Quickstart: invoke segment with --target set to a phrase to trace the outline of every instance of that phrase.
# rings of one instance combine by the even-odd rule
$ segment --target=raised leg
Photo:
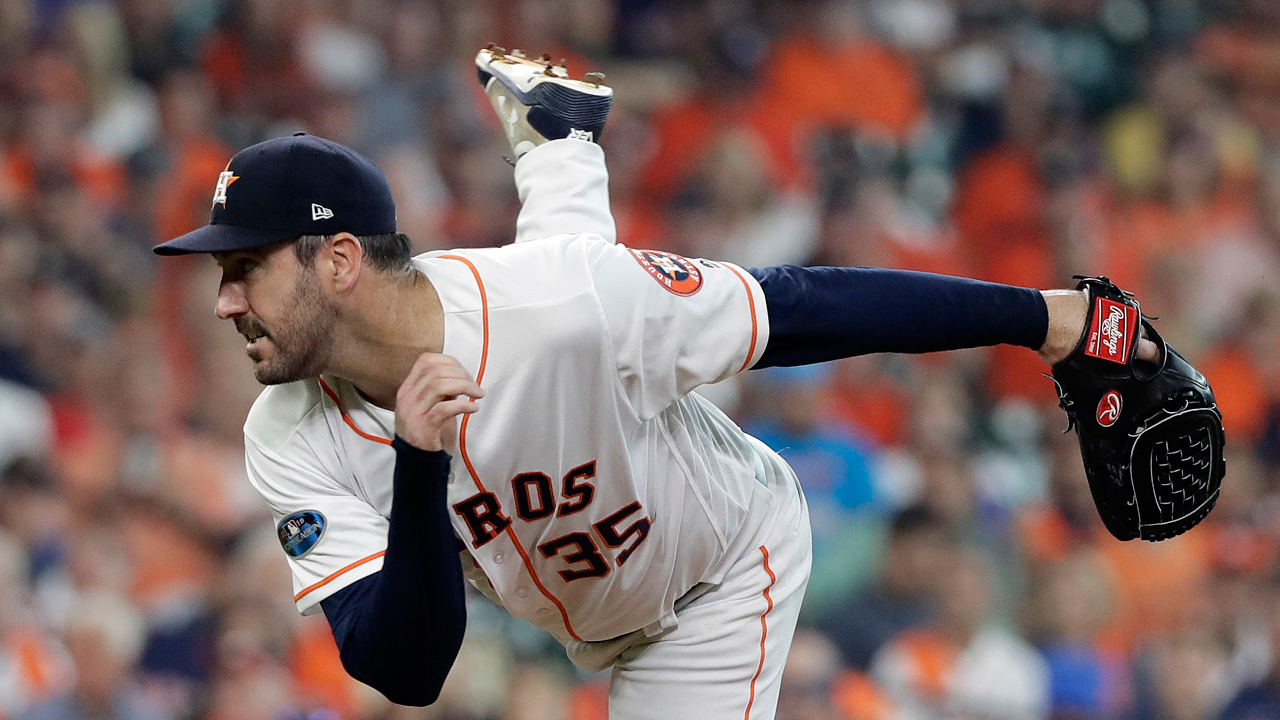
[[[517,223],[515,243],[563,234],[594,233],[613,243],[616,239],[616,228],[609,208],[607,171],[602,150],[597,143],[612,104],[613,90],[601,84],[604,75],[589,72],[584,80],[572,80],[563,66],[552,65],[549,57],[532,61],[517,51],[510,54],[492,45],[476,55],[478,78],[501,121],[516,162],[515,178],[522,207]]]

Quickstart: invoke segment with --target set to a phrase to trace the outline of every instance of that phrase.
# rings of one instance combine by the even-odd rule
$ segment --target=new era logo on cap
[[[311,203],[311,211],[312,221],[332,218],[334,217],[334,212],[328,208],[316,203]]]

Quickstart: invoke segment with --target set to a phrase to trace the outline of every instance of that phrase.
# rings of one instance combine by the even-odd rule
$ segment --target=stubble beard
[[[268,336],[275,349],[273,357],[264,364],[251,351],[250,358],[255,361],[254,375],[262,385],[276,385],[318,376],[327,366],[332,355],[332,333],[338,314],[320,288],[314,269],[301,267],[295,292]]]

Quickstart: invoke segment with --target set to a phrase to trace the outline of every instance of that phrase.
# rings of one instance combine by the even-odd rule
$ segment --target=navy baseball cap
[[[360,236],[396,233],[396,214],[390,187],[383,173],[367,158],[338,143],[300,132],[291,137],[275,138],[251,146],[237,153],[217,179],[209,225],[153,247],[157,255],[174,255],[242,250],[293,240],[302,235],[330,235],[345,231]]]

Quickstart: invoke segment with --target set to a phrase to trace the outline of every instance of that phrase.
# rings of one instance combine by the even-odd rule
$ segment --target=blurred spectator
[[[32,705],[49,699],[51,695],[61,692],[70,680],[70,663],[61,646],[41,625],[37,616],[27,602],[29,560],[21,544],[0,532],[0,714],[13,718]]]
[[[991,585],[991,570],[984,559],[974,551],[964,551],[947,566],[942,584],[941,605],[936,621],[920,628],[907,630],[881,648],[873,661],[871,672],[906,718],[969,716],[992,718],[1048,718],[1050,709],[1050,675],[1044,660],[1018,636],[991,622],[989,590]]]
[[[1225,657],[1222,647],[1211,639],[1193,634],[1165,639],[1138,661],[1139,681],[1149,681],[1151,697],[1144,698],[1141,686],[1138,691],[1134,717],[1175,720],[1206,720],[1217,717],[1223,704]]]
[[[886,448],[893,448],[902,444],[906,439],[909,402],[908,392],[901,380],[886,370],[884,358],[875,356],[863,356],[837,361],[832,386],[832,410],[841,421],[849,424],[876,445]]]
[[[672,239],[683,252],[694,256],[723,258],[750,268],[802,263],[811,257],[817,242],[818,218],[812,199],[806,194],[780,191],[772,180],[766,147],[757,133],[745,129],[726,130],[716,139],[694,171],[681,203],[688,222],[675,226],[685,231]]]
[[[878,579],[874,585],[826,614],[820,626],[836,645],[846,666],[862,670],[867,669],[875,655],[884,644],[910,628],[929,624],[935,616],[940,592],[939,582],[945,568],[954,557],[954,538],[940,517],[925,505],[912,505],[898,511],[890,522],[887,541],[881,556]]]
[[[11,538],[21,543],[26,555],[25,579],[23,583],[12,588],[24,587],[38,594],[50,584],[56,585],[68,550],[67,542],[74,519],[71,508],[59,491],[56,476],[46,464],[30,459],[20,459],[9,465],[0,478],[0,528]],[[59,616],[56,609],[51,615]]]
[[[139,655],[144,635],[144,627],[141,619],[125,600],[112,594],[91,591],[83,596],[73,605],[66,633],[67,647],[75,666],[75,685],[69,693],[36,705],[17,717],[22,720],[162,720],[168,716],[152,710],[137,688],[131,687],[130,672]]]
[[[547,665],[524,664],[514,668],[508,687],[506,705],[502,716],[503,720],[568,720],[568,692],[563,678],[553,669]]]
[[[806,592],[807,612],[820,612],[831,603],[844,596],[869,565],[865,542],[858,542],[865,535],[863,517],[878,506],[872,471],[873,450],[846,428],[829,422],[823,394],[832,369],[826,365],[772,369],[759,375],[763,405],[745,425],[746,430],[779,452],[795,471],[804,489],[814,527],[814,575]]]
[[[1221,720],[1269,720],[1280,717],[1280,664],[1272,657],[1267,674],[1256,682],[1241,689],[1227,704],[1221,715]],[[1280,592],[1273,578],[1267,593],[1265,604],[1267,630],[1272,648],[1280,646]]]
[[[795,634],[784,671],[780,690],[776,717],[780,720],[835,720],[840,717],[833,692],[840,672],[839,655],[830,641],[822,635],[801,628]]]
[[[1049,436],[1050,484],[1046,503],[1028,506],[1017,521],[1021,550],[1026,560],[1033,568],[1044,567],[1105,542],[1110,537],[1098,516],[1092,498],[1076,438],[1071,434],[1057,433]]]
[[[1102,647],[1097,640],[1099,631],[1106,623],[1110,609],[1107,581],[1095,558],[1084,552],[1053,563],[1033,587],[1028,602],[1028,622],[1031,638],[1036,642],[1047,664],[1050,685],[1051,715],[1056,718],[1112,717],[1120,711],[1126,682],[1124,658]]]
[[[205,223],[215,178],[238,147],[299,130],[331,136],[371,156],[386,173],[417,251],[509,243],[518,205],[499,125],[474,81],[473,52],[486,41],[566,58],[573,74],[603,69],[618,98],[603,139],[611,168],[611,200],[623,243],[760,265],[786,262],[897,267],[1048,287],[1070,286],[1072,274],[1105,274],[1137,293],[1162,334],[1211,378],[1228,429],[1228,474],[1216,511],[1190,534],[1157,544],[1116,542],[1098,520],[1074,435],[1049,432],[1064,423],[1040,360],[1023,348],[849,359],[829,367],[752,373],[707,391],[793,463],[810,498],[816,563],[778,717],[878,719],[919,717],[1205,718],[1233,696],[1225,717],[1280,717],[1273,632],[1280,520],[1280,6],[1269,0],[690,0],[529,0],[478,4],[429,0],[0,0],[0,716],[75,717],[91,705],[125,717],[493,720],[537,716],[598,720],[608,713],[606,679],[569,672],[555,643],[476,604],[464,651],[436,708],[398,709],[345,675],[323,618],[298,618],[270,515],[245,478],[241,424],[257,393],[238,335],[210,312],[220,272],[208,258],[154,260],[151,245]],[[72,623],[86,602],[121,622],[109,632]],[[1006,629],[1022,618],[1039,655]]]

